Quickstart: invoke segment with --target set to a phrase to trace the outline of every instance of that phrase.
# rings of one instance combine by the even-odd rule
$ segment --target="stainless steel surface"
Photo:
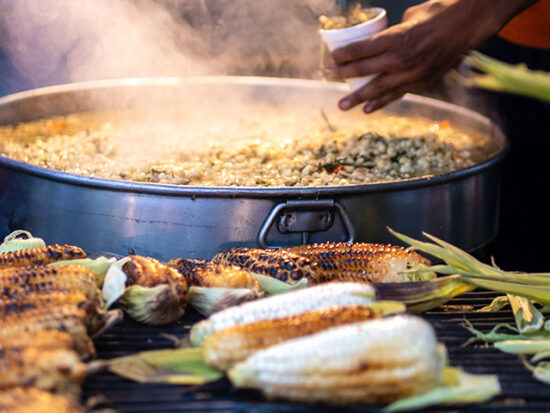
[[[473,167],[436,177],[388,183],[326,188],[236,188],[192,187],[136,183],[79,176],[48,170],[0,157],[0,236],[14,229],[26,229],[50,242],[78,244],[92,253],[101,250],[124,254],[131,248],[137,253],[165,259],[180,256],[210,258],[215,252],[235,246],[279,245],[298,244],[306,240],[312,242],[348,240],[379,242],[395,242],[387,226],[414,237],[425,231],[472,251],[494,238],[497,230],[500,178],[499,167],[506,148],[506,138],[489,120],[469,110],[427,98],[410,95],[388,108],[393,112],[427,116],[437,120],[448,119],[454,124],[491,135],[503,148],[494,158]],[[334,110],[336,100],[348,90],[344,84],[290,79],[208,77],[204,78],[166,78],[101,81],[52,87],[16,94],[0,99],[0,125],[86,110],[105,109],[179,102],[207,103],[215,99],[233,99],[237,94],[251,103],[262,101],[288,105],[314,105],[327,111]],[[279,213],[295,213],[287,221]]]

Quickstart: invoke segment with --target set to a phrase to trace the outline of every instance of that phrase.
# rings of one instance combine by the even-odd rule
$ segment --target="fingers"
[[[382,74],[373,79],[371,82],[349,95],[340,100],[339,105],[340,109],[347,110],[363,102],[368,102],[365,107],[370,107],[369,103],[382,99],[393,92],[398,91],[401,95],[409,91],[407,85],[417,84],[418,74],[414,71],[407,71],[405,72],[399,72]]]
[[[390,28],[368,39],[356,42],[335,50],[330,54],[332,62],[336,65],[342,65],[357,60],[378,55],[386,51],[393,44],[394,40],[393,28]]]
[[[393,55],[388,53],[384,53],[371,59],[362,59],[339,66],[331,67],[330,71],[332,76],[337,79],[341,79],[357,77],[378,73],[386,71],[391,71],[398,68],[402,63]]]

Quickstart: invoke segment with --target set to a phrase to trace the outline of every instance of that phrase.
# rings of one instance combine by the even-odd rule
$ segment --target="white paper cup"
[[[372,8],[378,16],[365,22],[347,28],[327,30],[320,29],[319,34],[327,46],[328,50],[332,52],[337,49],[352,43],[369,38],[373,36],[386,28],[388,23],[386,9],[376,7]],[[366,76],[346,79],[346,82],[352,91],[359,89],[373,79],[376,75],[375,74]]]

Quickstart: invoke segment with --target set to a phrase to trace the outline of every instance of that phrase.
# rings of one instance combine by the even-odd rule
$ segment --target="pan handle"
[[[302,244],[308,244],[310,233],[326,230],[330,228],[334,221],[334,213],[338,213],[344,225],[347,235],[346,242],[353,242],[355,238],[355,232],[352,223],[343,206],[334,200],[290,200],[277,204],[272,210],[262,225],[258,233],[257,242],[260,248],[278,248],[267,243],[267,236],[271,228],[278,218],[278,228],[280,233],[289,233],[302,232]]]

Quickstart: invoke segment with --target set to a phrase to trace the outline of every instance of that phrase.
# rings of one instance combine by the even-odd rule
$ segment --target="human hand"
[[[467,51],[476,47],[493,34],[497,33],[504,23],[522,8],[534,1],[520,0],[496,2],[492,0],[431,0],[406,10],[401,23],[388,28],[371,38],[357,42],[331,52],[331,59],[335,65],[331,69],[332,77],[339,79],[378,74],[371,82],[339,101],[339,107],[344,111],[364,102],[364,111],[368,113],[380,108],[407,93],[421,89],[439,78],[458,63]]]

